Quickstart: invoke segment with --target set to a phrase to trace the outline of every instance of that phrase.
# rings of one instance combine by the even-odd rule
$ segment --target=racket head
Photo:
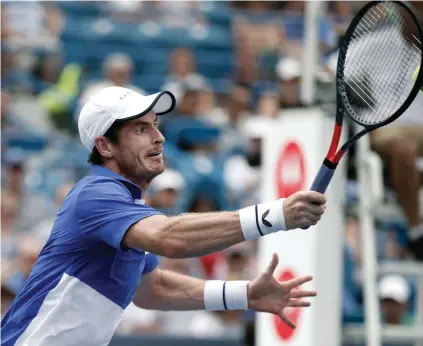
[[[341,117],[344,112],[355,122],[365,127],[373,129],[389,124],[402,115],[414,100],[423,84],[423,68],[420,68],[423,60],[423,33],[421,20],[417,11],[409,3],[400,1],[372,1],[364,6],[353,19],[345,34],[340,47],[337,69],[337,118]]]

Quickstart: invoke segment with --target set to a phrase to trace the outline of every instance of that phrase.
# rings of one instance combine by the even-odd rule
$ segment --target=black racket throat
[[[323,166],[324,165],[328,168],[334,170],[337,168],[338,163],[336,162],[332,162],[327,158],[325,158],[323,162]]]

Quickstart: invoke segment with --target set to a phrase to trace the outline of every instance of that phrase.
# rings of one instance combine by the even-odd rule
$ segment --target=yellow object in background
[[[414,72],[413,76],[413,80],[416,81],[418,73],[419,73],[420,67]],[[423,84],[420,89],[422,92],[423,88]]]

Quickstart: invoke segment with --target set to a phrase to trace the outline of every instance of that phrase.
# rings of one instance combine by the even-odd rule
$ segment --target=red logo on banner
[[[273,316],[275,326],[277,333],[283,341],[287,341],[291,339],[296,331],[298,330],[298,323],[300,316],[301,312],[300,308],[294,307],[289,307],[285,309],[286,314],[290,320],[296,324],[297,328],[293,329],[290,327],[277,316]],[[279,276],[279,281],[286,281],[295,278],[293,271],[289,269],[285,269]]]
[[[278,197],[283,198],[287,197],[294,193],[303,189],[305,182],[305,161],[303,152],[299,145],[293,141],[289,141],[280,152],[280,154],[276,169],[276,181],[278,192]]]

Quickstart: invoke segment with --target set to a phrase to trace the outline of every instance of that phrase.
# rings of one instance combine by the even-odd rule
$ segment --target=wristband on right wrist
[[[205,309],[208,311],[239,310],[248,310],[248,285],[249,281],[232,281],[210,280],[206,282],[204,290],[204,299]]]
[[[287,230],[283,210],[283,205],[284,199],[279,199],[279,200],[247,207],[240,210],[239,211],[241,226],[244,237],[246,240],[255,239],[265,235],[283,230]]]

